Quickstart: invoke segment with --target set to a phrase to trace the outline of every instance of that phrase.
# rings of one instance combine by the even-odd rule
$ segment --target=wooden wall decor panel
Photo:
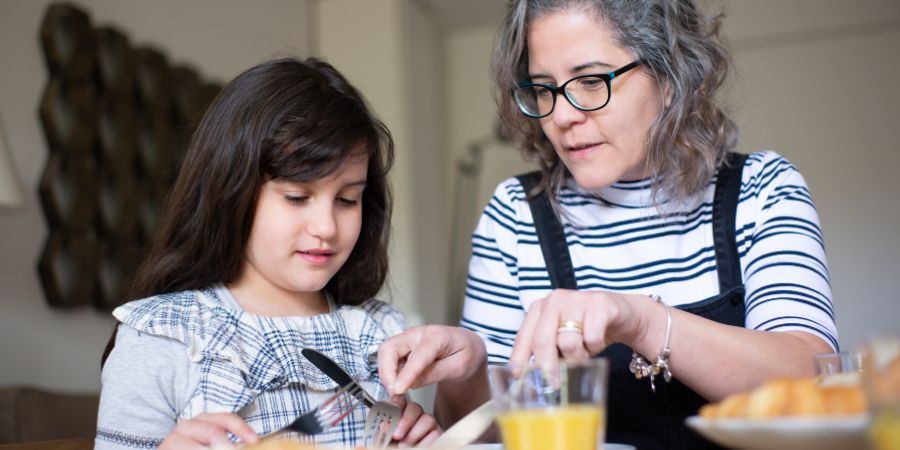
[[[205,80],[188,66],[172,67],[164,53],[149,47],[133,47],[127,33],[109,24],[95,28],[88,13],[71,3],[56,3],[47,8],[39,33],[49,76],[38,110],[48,148],[48,158],[39,181],[38,192],[49,232],[38,264],[38,271],[48,304],[63,307],[90,305],[102,309],[111,309],[127,300],[130,279],[140,262],[143,252],[155,232],[161,208],[183,158],[190,133],[222,86]]]

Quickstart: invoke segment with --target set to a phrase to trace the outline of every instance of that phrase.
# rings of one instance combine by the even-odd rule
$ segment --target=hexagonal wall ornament
[[[52,306],[67,307],[84,305],[88,299],[95,297],[96,293],[97,248],[95,240],[88,235],[55,233],[50,236],[45,245],[38,264],[39,275],[48,301]]]
[[[171,68],[165,55],[157,49],[132,47],[126,33],[112,26],[93,27],[88,14],[71,3],[58,3],[47,7],[39,34],[49,76],[37,109],[48,147],[48,156],[37,188],[48,231],[37,269],[48,304],[59,307],[89,305],[110,310],[128,299],[129,283],[157,226],[163,199],[173,183],[189,132],[220,88],[202,79],[188,67]]]
[[[69,79],[85,80],[92,75],[96,58],[95,37],[89,15],[73,5],[65,3],[50,4],[45,14],[40,28],[40,39],[44,52],[45,60],[52,77],[63,76]]]

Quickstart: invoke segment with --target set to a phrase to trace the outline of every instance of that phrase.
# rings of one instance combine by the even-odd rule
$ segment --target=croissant
[[[719,402],[705,405],[698,411],[701,417],[712,419],[723,418],[750,418],[754,419],[787,416],[824,416],[861,414],[866,411],[867,403],[862,389],[857,385],[837,385],[823,386],[816,378],[782,378],[771,380],[750,392],[733,394]]]
[[[266,439],[259,443],[252,446],[244,447],[247,450],[353,450],[357,448],[355,447],[317,446],[313,444],[300,442],[289,439],[279,439]]]

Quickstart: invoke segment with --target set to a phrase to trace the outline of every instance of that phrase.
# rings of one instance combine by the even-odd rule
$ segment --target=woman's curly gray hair
[[[690,0],[512,0],[497,35],[491,62],[492,79],[502,127],[517,143],[526,158],[538,162],[544,175],[539,188],[555,193],[569,174],[541,129],[539,121],[525,116],[519,111],[511,90],[528,75],[527,28],[537,18],[550,13],[575,9],[591,15],[611,28],[618,44],[629,51],[642,63],[638,68],[656,79],[668,101],[648,132],[645,162],[653,179],[653,199],[683,199],[705,187],[726,153],[736,145],[737,127],[716,102],[716,94],[725,81],[732,60],[719,36],[723,15],[703,16]],[[555,206],[555,195],[549,195]]]

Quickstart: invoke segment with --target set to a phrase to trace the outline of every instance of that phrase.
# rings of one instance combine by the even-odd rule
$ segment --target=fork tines
[[[358,383],[354,382],[343,387],[309,413],[303,414],[287,427],[291,429],[306,434],[318,434],[336,425],[352,412],[355,407],[362,403],[358,400],[358,395],[362,388]]]
[[[368,414],[364,427],[363,438],[363,442],[371,448],[386,448],[391,441],[393,433],[402,414],[401,409],[397,406],[384,401],[377,401],[371,408]]]

